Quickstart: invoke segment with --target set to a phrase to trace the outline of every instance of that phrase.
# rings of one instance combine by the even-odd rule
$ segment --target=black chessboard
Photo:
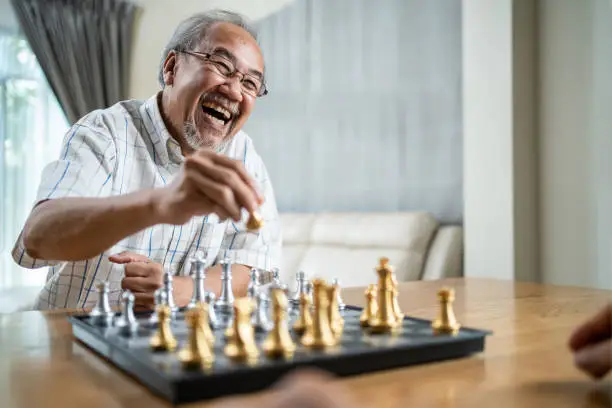
[[[175,404],[210,399],[227,395],[253,392],[266,389],[290,371],[299,367],[316,367],[341,376],[349,376],[464,357],[484,351],[486,337],[491,332],[463,327],[456,336],[433,335],[430,321],[405,316],[402,329],[395,334],[369,334],[360,327],[359,320],[361,308],[347,306],[342,313],[345,323],[342,337],[338,345],[332,349],[321,351],[310,350],[300,344],[297,336],[292,333],[297,346],[294,356],[288,360],[269,360],[262,352],[258,360],[252,364],[232,362],[224,354],[223,349],[225,344],[224,329],[215,329],[215,361],[210,372],[184,370],[177,358],[177,353],[186,342],[188,330],[183,318],[183,313],[179,312],[172,324],[173,333],[178,341],[178,348],[173,353],[153,352],[148,342],[156,329],[143,327],[132,337],[119,334],[117,329],[112,327],[106,328],[92,325],[86,315],[69,316],[75,338],[147,387],[154,393]],[[150,314],[137,314],[139,321],[145,324]],[[256,340],[259,346],[265,337],[265,333],[256,333]],[[290,326],[297,316],[290,313]]]

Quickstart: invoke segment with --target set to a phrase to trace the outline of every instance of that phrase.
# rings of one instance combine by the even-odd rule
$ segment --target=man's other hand
[[[164,286],[163,278],[164,272],[161,264],[153,262],[146,257],[142,255],[126,251],[109,257],[110,261],[117,264],[123,264],[125,273],[121,286],[123,290],[129,290],[135,295],[135,308],[140,309],[152,310],[154,307],[154,295],[155,291]],[[193,290],[193,286],[191,278],[187,276],[175,276],[173,280],[173,290],[175,303],[180,307],[186,306],[191,298]]]
[[[590,375],[597,379],[604,377],[612,368],[612,302],[611,302],[591,318],[578,327],[572,334],[569,340],[569,347],[573,352],[576,366]]]

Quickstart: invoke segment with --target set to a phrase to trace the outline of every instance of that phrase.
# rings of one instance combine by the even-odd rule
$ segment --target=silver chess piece
[[[204,284],[206,276],[206,259],[204,253],[200,251],[198,251],[195,256],[193,261],[191,265],[191,274],[194,281],[194,289],[192,298],[187,308],[192,308],[196,306],[199,302],[205,302],[205,288]]]
[[[260,277],[259,270],[255,268],[250,269],[250,281],[247,290],[247,296],[253,299],[255,299],[255,298],[259,292],[260,286],[259,275]]]
[[[279,268],[272,268],[272,275],[274,284],[280,285],[281,284],[280,277],[280,273]]]
[[[153,312],[149,318],[147,322],[149,326],[154,327],[158,324],[158,320],[157,307],[166,303],[166,293],[164,288],[158,288],[154,293],[154,300],[155,306]]]
[[[292,307],[299,307],[301,294],[304,293],[308,294],[308,283],[306,279],[306,272],[299,270],[296,275],[296,279],[297,283],[295,292],[289,297],[289,302]]]
[[[119,332],[124,335],[131,335],[137,332],[138,328],[138,322],[134,314],[133,307],[134,309],[135,298],[134,294],[130,290],[126,290],[122,296],[122,312],[120,316],[116,319],[115,323],[115,327],[119,327]]]
[[[231,264],[228,258],[226,258],[221,262],[222,268],[222,277],[221,275],[222,284],[221,293],[219,298],[215,301],[215,306],[219,311],[227,313],[231,313],[234,302],[234,295],[232,285],[232,279]]]
[[[338,278],[334,278],[332,282],[333,285],[337,285],[338,286],[337,297],[337,301],[339,310],[341,311],[345,310],[346,306],[343,300],[341,293],[341,289],[340,287]]]
[[[166,271],[164,275],[164,284],[165,300],[165,304],[169,307],[171,312],[174,315],[178,311],[178,307],[175,302],[173,292],[173,275],[170,271]]]
[[[96,285],[98,296],[97,302],[89,314],[89,316],[93,324],[98,326],[107,327],[112,326],[114,315],[109,302],[109,291],[108,282],[98,282]]]
[[[205,301],[209,306],[209,321],[210,325],[214,328],[218,328],[219,326],[219,320],[216,313],[214,305],[215,305],[215,301],[216,297],[214,293],[209,291],[210,292],[205,292]]]
[[[259,293],[256,298],[256,309],[251,316],[251,323],[256,331],[261,332],[269,332],[273,327],[273,323],[270,319],[268,309],[269,302],[266,297],[263,293]]]

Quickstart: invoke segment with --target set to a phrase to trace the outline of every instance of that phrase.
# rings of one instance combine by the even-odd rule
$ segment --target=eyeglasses
[[[238,74],[242,76],[240,82],[243,93],[256,97],[261,97],[267,95],[268,91],[264,82],[262,79],[250,74],[246,74],[238,71],[233,62],[229,59],[221,55],[216,54],[204,53],[194,51],[180,50],[175,51],[191,55],[210,63],[211,65],[217,73],[229,79]]]

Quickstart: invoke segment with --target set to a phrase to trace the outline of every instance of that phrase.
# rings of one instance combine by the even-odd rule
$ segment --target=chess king
[[[281,239],[274,193],[266,168],[251,139],[242,129],[259,98],[267,94],[264,61],[255,32],[239,14],[223,11],[212,11],[192,16],[178,26],[166,46],[159,69],[160,90],[146,100],[125,100],[108,107],[90,112],[73,125],[65,136],[59,157],[47,165],[42,173],[36,201],[12,252],[15,262],[26,268],[50,267],[46,283],[35,303],[36,309],[93,307],[97,299],[96,282],[108,282],[110,303],[118,307],[122,288],[133,293],[137,307],[153,309],[155,291],[162,286],[165,270],[172,270],[174,300],[178,306],[187,306],[193,294],[193,282],[189,275],[189,261],[196,251],[204,252],[207,269],[205,288],[220,296],[221,261],[227,254],[232,265],[232,289],[237,297],[245,296],[251,267],[268,270],[279,266]]]

